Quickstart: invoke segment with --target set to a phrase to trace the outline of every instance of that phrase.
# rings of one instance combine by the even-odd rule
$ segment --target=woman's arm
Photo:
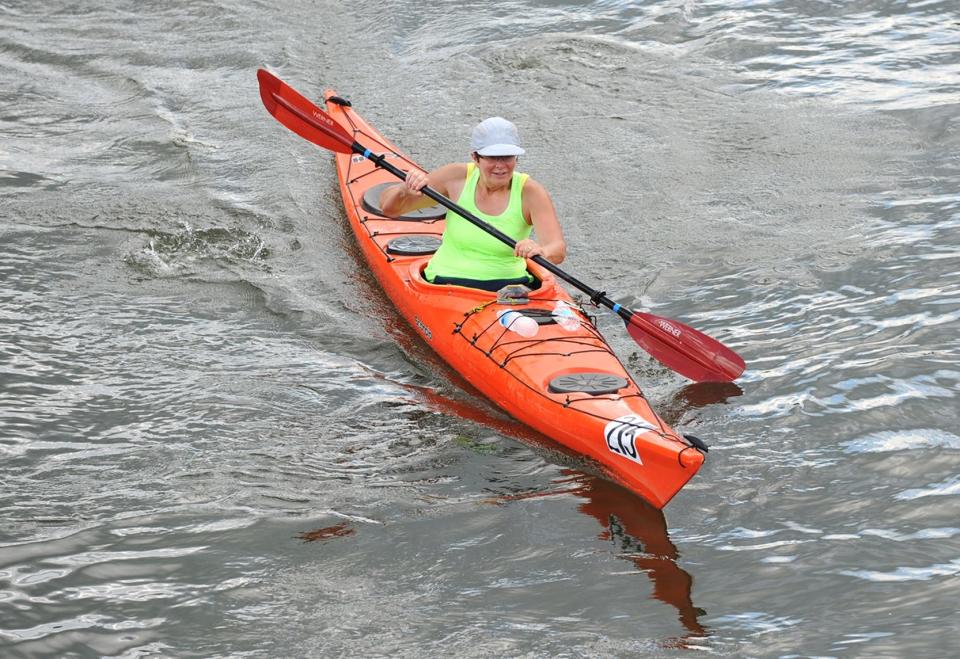
[[[428,186],[444,196],[451,197],[453,192],[454,183],[465,178],[467,164],[453,163],[441,167],[427,174],[421,170],[415,169],[408,172],[406,179],[403,183],[388,187],[380,195],[380,207],[384,215],[390,217],[397,217],[413,211],[435,205],[435,201],[424,195],[421,191],[423,187]],[[457,197],[460,191],[456,190]]]
[[[526,218],[533,226],[537,240],[526,239],[518,242],[515,249],[515,254],[520,257],[529,258],[539,255],[554,263],[559,264],[566,258],[566,245],[562,230],[552,200],[544,187],[533,179],[528,179],[523,190],[523,204]]]

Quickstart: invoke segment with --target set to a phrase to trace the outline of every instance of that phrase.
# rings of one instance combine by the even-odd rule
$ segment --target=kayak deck
[[[339,183],[348,219],[366,261],[396,308],[428,345],[466,380],[513,417],[588,459],[606,475],[661,509],[703,465],[703,453],[656,415],[642,392],[595,326],[593,318],[559,285],[554,276],[530,260],[527,268],[541,283],[517,305],[498,301],[497,294],[467,287],[430,284],[422,274],[443,233],[445,211],[438,206],[393,219],[379,214],[379,191],[400,181],[361,154],[336,154]],[[328,113],[361,144],[406,171],[417,166],[330,90],[325,93]]]

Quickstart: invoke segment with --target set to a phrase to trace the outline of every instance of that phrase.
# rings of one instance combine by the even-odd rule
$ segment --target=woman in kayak
[[[539,255],[554,263],[563,262],[566,246],[553,203],[545,188],[527,175],[515,172],[517,157],[526,152],[520,146],[518,132],[513,123],[500,117],[491,117],[474,127],[471,140],[472,162],[447,164],[427,173],[417,170],[410,171],[403,185],[390,186],[381,194],[380,205],[384,216],[395,217],[433,205],[434,201],[421,193],[422,188],[428,185],[512,238],[517,243],[513,249],[452,211],[448,212],[442,242],[425,269],[425,278],[432,283],[459,285],[494,291],[511,284],[534,284],[534,278],[527,272],[525,259]],[[537,240],[530,239],[531,231],[536,231]]]

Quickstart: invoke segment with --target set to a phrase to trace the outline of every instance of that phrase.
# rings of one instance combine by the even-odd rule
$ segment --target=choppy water
[[[953,2],[520,1],[499,3],[335,2],[28,3],[7,1],[0,6],[0,650],[3,656],[774,656],[941,657],[953,654],[960,569],[960,339],[960,50],[960,11]],[[575,460],[503,417],[439,364],[386,304],[345,230],[331,156],[282,129],[260,106],[254,75],[264,65],[316,99],[330,85],[427,167],[464,157],[468,130],[479,117],[502,113],[518,122],[529,150],[522,166],[552,189],[572,249],[565,268],[612,294],[701,328],[741,351],[751,368],[737,386],[691,385],[641,354],[610,315],[599,321],[664,417],[712,444],[706,467],[662,513],[586,472]]]

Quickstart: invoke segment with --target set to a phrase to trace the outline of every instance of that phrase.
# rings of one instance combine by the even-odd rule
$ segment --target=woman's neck
[[[512,178],[502,184],[496,185],[492,185],[484,181],[482,177],[481,177],[477,184],[478,191],[485,195],[490,195],[507,190],[510,188],[512,182]]]

